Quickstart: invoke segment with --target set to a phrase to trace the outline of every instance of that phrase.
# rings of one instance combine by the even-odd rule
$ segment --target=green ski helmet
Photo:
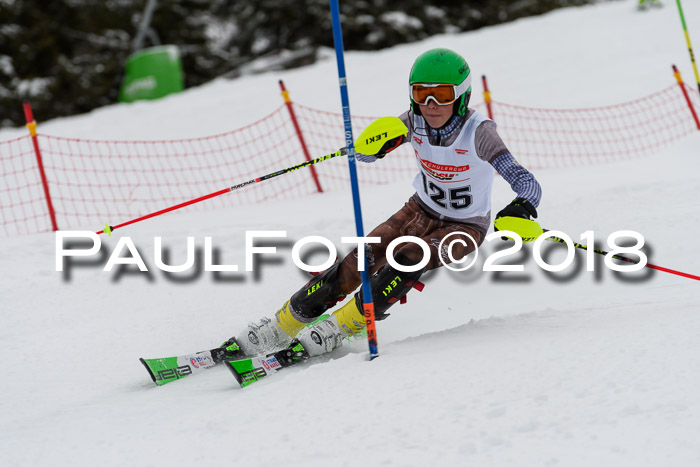
[[[425,52],[416,59],[412,67],[409,77],[409,94],[411,108],[415,115],[421,115],[419,106],[413,99],[412,84],[451,84],[456,86],[455,92],[456,98],[454,109],[454,115],[465,116],[471,93],[471,75],[469,65],[462,56],[451,50],[443,48],[436,48]]]

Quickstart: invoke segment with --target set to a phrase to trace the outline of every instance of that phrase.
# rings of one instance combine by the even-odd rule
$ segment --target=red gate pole
[[[31,107],[29,102],[24,102],[24,110],[26,122],[26,126],[29,130],[31,136],[38,165],[42,183],[51,221],[53,231],[58,231],[55,212],[52,202],[47,179],[45,173],[40,149],[38,143],[36,129],[37,124],[34,119]]]
[[[304,155],[307,161],[311,161],[311,158],[294,112],[291,100],[289,96],[289,92],[286,88],[282,80],[279,80],[279,84],[282,91],[281,93],[284,99],[286,106],[288,109],[293,124],[300,142]],[[323,192],[316,170],[314,166],[310,166],[311,174],[319,193]]]
[[[493,120],[493,117],[491,105],[491,99],[490,94],[487,83],[486,76],[482,74],[483,91],[483,95],[484,101],[487,107],[487,111],[489,119]]]
[[[682,80],[680,72],[675,65],[671,65],[674,72],[674,75],[682,91],[686,101],[689,107],[698,130],[700,130],[700,121],[696,112],[689,97],[683,81]]]

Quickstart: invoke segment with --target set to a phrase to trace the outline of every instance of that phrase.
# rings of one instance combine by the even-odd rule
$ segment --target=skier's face
[[[453,111],[454,103],[443,105],[439,105],[431,98],[426,105],[420,105],[420,110],[428,125],[432,128],[436,129],[445,125],[452,115]]]

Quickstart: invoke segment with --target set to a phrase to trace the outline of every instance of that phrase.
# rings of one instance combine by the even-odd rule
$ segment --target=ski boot
[[[296,339],[304,348],[309,357],[329,352],[341,346],[344,339],[356,334],[366,327],[366,322],[362,310],[364,301],[361,288],[348,303],[334,312],[326,318],[317,320],[305,328],[297,335]],[[422,291],[423,284],[418,281],[424,270],[405,272],[399,271],[388,265],[372,276],[371,281],[375,316],[375,320],[381,320],[390,315],[386,311],[394,304],[403,300],[406,295],[414,287]],[[409,265],[413,263],[400,252],[394,258],[401,264]]]
[[[294,336],[308,323],[303,321],[293,311],[288,300],[284,305],[275,315],[273,319],[267,318],[263,318],[256,323],[252,322],[235,338],[236,342],[240,347],[242,354],[248,357],[264,355],[277,350],[288,346]]]
[[[337,348],[342,346],[344,339],[354,335],[363,330],[365,326],[364,318],[357,305],[358,300],[354,299],[330,315],[324,315],[300,332],[285,351],[294,350],[295,345],[301,345],[304,352],[300,356],[297,351],[291,353],[294,361],[330,352]]]

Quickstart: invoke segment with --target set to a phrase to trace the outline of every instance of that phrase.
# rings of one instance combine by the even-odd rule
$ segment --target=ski
[[[287,348],[267,355],[236,360],[227,360],[225,363],[241,387],[245,387],[257,381],[276,374],[283,369],[309,359],[308,353],[304,347],[296,338]]]
[[[308,352],[299,339],[295,338],[286,348],[261,356],[237,359],[227,359],[224,364],[231,372],[241,387],[245,387],[255,382],[276,374],[285,368],[308,360],[312,358],[320,357],[321,355],[311,357]],[[366,338],[366,329],[364,329],[357,334],[345,338],[348,342],[360,338]],[[309,327],[329,318],[329,315],[322,315],[316,320],[305,327]]]
[[[296,338],[287,346],[267,355],[260,355],[252,357],[245,357],[235,338],[231,338],[219,347],[214,349],[178,356],[150,359],[139,358],[155,384],[161,386],[193,374],[197,374],[224,362],[242,387],[274,374],[284,368],[309,358],[308,352]],[[330,315],[322,315],[316,320],[310,323],[306,327],[312,326],[328,318]],[[360,332],[347,340],[365,336],[365,332]]]
[[[146,369],[154,383],[159,386],[178,380],[190,375],[200,373],[205,370],[213,367],[227,360],[231,359],[240,358],[241,352],[239,347],[235,340],[231,339],[217,348],[185,355],[161,358],[149,359],[140,358],[139,359]]]

